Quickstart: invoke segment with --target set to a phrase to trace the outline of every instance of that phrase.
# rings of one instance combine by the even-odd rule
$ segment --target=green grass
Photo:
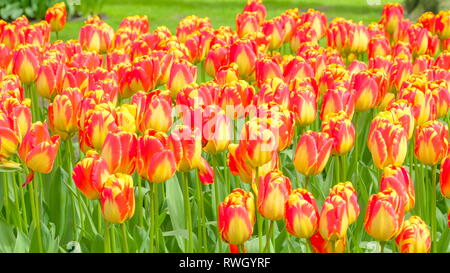
[[[196,15],[202,17],[209,17],[214,27],[218,27],[222,25],[227,25],[235,28],[235,18],[236,14],[242,11],[246,1],[244,0],[188,0],[131,0],[127,1],[119,0],[107,0],[100,14],[106,14],[105,21],[116,29],[124,17],[134,15],[147,15],[150,21],[151,29],[155,29],[157,26],[166,25],[174,33],[178,23],[181,19],[189,15]],[[379,20],[383,4],[390,2],[400,2],[396,1],[381,0],[379,5],[369,5],[368,2],[378,2],[373,0],[329,0],[325,1],[313,0],[306,1],[294,0],[266,0],[264,3],[267,9],[267,17],[270,18],[277,16],[287,9],[298,8],[302,11],[312,8],[325,12],[329,20],[338,16],[366,23]],[[60,37],[65,40],[70,39],[77,39],[79,30],[83,23],[85,18],[82,18],[69,22],[61,33]]]

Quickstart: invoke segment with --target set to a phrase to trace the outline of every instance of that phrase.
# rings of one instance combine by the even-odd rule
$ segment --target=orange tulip
[[[258,185],[258,194],[257,198],[258,210],[262,216],[268,219],[273,220],[280,220],[284,217],[285,213],[285,204],[291,192],[291,182],[289,178],[282,175],[281,171],[275,170],[260,178]]]
[[[216,154],[222,152],[226,150],[231,140],[231,126],[229,118],[226,116],[224,111],[217,106],[211,105],[206,107],[202,115],[202,134],[203,150],[210,154]]]
[[[79,89],[71,88],[67,88],[61,95],[57,95],[53,101],[53,102],[49,104],[48,109],[49,125],[51,130],[57,134],[61,136],[62,139],[66,139],[72,136],[78,129],[78,123],[77,114],[81,105],[82,95]]]
[[[433,96],[433,93],[428,89],[424,92],[414,87],[409,87],[411,88],[406,88],[402,89],[399,95],[399,98],[405,100],[410,103],[416,126],[420,125],[428,121],[437,119],[437,111],[436,102]]]
[[[13,73],[19,76],[21,82],[25,84],[29,84],[33,83],[36,79],[38,74],[39,66],[39,54],[37,48],[30,45],[19,45],[17,49],[14,53],[13,60]]]
[[[415,138],[415,148],[414,153],[421,163],[428,165],[435,165],[441,162],[446,155],[448,150],[448,126],[438,121],[429,121],[417,127]]]
[[[309,9],[304,13],[302,14],[300,20],[300,24],[305,24],[303,23],[308,22],[312,25],[311,26],[315,31],[317,35],[318,39],[320,39],[325,36],[328,24],[326,15],[322,12],[313,9]]]
[[[337,87],[339,88],[329,90],[324,94],[320,114],[320,118],[323,122],[327,120],[330,113],[337,113],[342,110],[346,113],[349,119],[352,119],[354,113],[355,107],[355,101],[353,93],[342,87]]]
[[[355,99],[355,111],[364,111],[368,109],[376,107],[384,96],[387,90],[387,79],[384,72],[381,70],[364,70],[353,75],[352,82],[352,89],[354,93]]]
[[[247,2],[243,10],[245,12],[256,12],[258,19],[259,24],[260,24],[265,21],[266,16],[267,12],[265,7],[261,0],[247,0]]]
[[[19,144],[19,140],[17,135],[16,134],[13,129],[6,113],[0,112],[0,162],[4,159],[8,158],[12,155],[16,153]]]
[[[404,13],[402,5],[397,3],[389,3],[384,5],[382,12],[382,17],[380,21],[380,24],[384,25],[385,27],[386,32],[392,34],[398,31],[398,27],[399,23],[403,20],[403,13]]]
[[[250,34],[252,34],[259,31],[260,27],[259,24],[259,20],[257,12],[253,12],[248,11],[241,13],[240,13],[236,15],[236,30],[239,37],[244,37]]]
[[[429,253],[431,246],[431,238],[430,231],[427,225],[420,217],[416,216],[411,216],[408,220],[404,221],[402,230],[401,230],[396,239],[396,243],[399,248],[401,253]]]
[[[201,163],[199,165],[198,169],[198,173],[200,181],[203,185],[208,185],[214,183],[214,171],[206,159],[202,157],[201,159]]]
[[[414,130],[414,117],[412,113],[412,110],[408,102],[404,100],[397,100],[391,104],[385,109],[392,113],[395,118],[394,123],[398,122],[402,124],[402,126],[407,134],[407,136],[408,140],[412,138]],[[392,93],[387,93],[390,94]]]
[[[129,104],[122,104],[120,107],[116,108],[116,113],[117,117],[116,118],[118,129],[125,132],[131,133],[135,133],[137,129],[136,120],[136,116],[137,108],[135,105]]]
[[[310,237],[310,241],[312,246],[315,253],[344,253],[346,248],[346,237],[343,237],[333,241],[327,240],[326,240],[321,236],[319,232],[317,232],[312,236]]]
[[[382,191],[390,188],[394,189],[397,193],[399,197],[401,203],[403,204],[405,212],[410,211],[414,206],[415,202],[415,198],[414,185],[410,177],[409,173],[404,167],[388,166],[384,170],[381,180],[380,189]]]
[[[50,26],[52,31],[57,32],[61,31],[64,27],[67,19],[67,15],[65,3],[63,2],[59,2],[54,5],[47,10],[45,17],[45,19]]]
[[[232,191],[219,206],[218,211],[218,229],[222,240],[228,243],[238,245],[242,244],[250,238],[253,232],[253,226],[256,220],[255,213],[255,206],[253,194],[249,192],[245,192],[244,190],[237,188]]]
[[[303,89],[294,90],[290,95],[290,102],[289,109],[294,113],[295,117],[296,124],[300,126],[305,126],[313,123],[316,118],[317,112],[317,101],[315,93],[310,89],[307,88]]]
[[[224,66],[228,64],[228,60],[229,48],[217,44],[213,46],[212,46],[208,53],[204,62],[204,65],[205,71],[209,76],[214,77],[215,77],[220,67]]]
[[[24,136],[18,151],[21,161],[25,163],[27,167],[33,171],[44,173],[50,173],[52,170],[54,161],[56,157],[60,142],[60,137],[56,136],[50,137],[46,123],[36,122],[31,127],[27,133]]]
[[[389,55],[391,51],[391,47],[388,39],[383,35],[376,35],[370,39],[368,46],[368,58],[373,58],[377,56],[387,56]]]
[[[177,170],[181,172],[187,172],[193,169],[198,168],[201,163],[201,154],[202,150],[201,137],[201,132],[197,127],[193,130],[189,127],[185,125],[177,125],[174,129],[171,135],[172,144],[177,146],[181,145],[181,158],[180,156],[179,161],[177,157]],[[175,150],[179,150],[180,148],[173,148]]]
[[[148,129],[160,131],[164,132],[168,132],[171,127],[173,122],[172,109],[172,99],[168,91],[157,90],[149,93],[139,92],[132,97],[132,104],[136,105],[137,109],[136,116],[137,127],[140,132],[143,133]]]
[[[276,18],[269,20],[265,21],[262,25],[262,30],[263,34],[267,37],[270,42],[268,50],[272,50],[279,49],[282,45],[284,41],[285,33],[285,31],[283,23],[280,17],[276,17]]]
[[[105,109],[100,109],[102,108],[98,107],[90,112],[87,117],[83,127],[82,132],[80,132],[83,136],[79,141],[83,140],[88,148],[89,149],[94,149],[100,151],[106,138],[108,133],[117,131],[117,124],[115,118],[111,112]]]
[[[239,77],[243,79],[247,79],[249,80],[254,79],[254,74],[257,56],[257,47],[256,43],[252,40],[245,39],[241,39],[234,42],[230,47],[229,58],[229,62],[232,63],[232,62],[237,64]]]
[[[160,76],[160,67],[159,60],[155,57],[142,56],[135,59],[134,60],[128,76],[128,85],[130,89],[133,93],[140,91],[147,92],[154,89]]]
[[[304,189],[299,188],[292,191],[287,200],[285,204],[285,220],[286,230],[291,234],[297,237],[302,238],[310,238],[318,229],[319,214],[315,198],[313,196],[311,193]]]
[[[301,173],[306,176],[310,176],[319,174],[325,167],[331,153],[333,141],[326,133],[320,133],[311,131],[307,131],[301,136],[296,149],[294,157],[294,165],[297,171]]]
[[[102,191],[105,180],[110,174],[108,167],[105,160],[101,158],[99,154],[94,151],[89,151],[86,155],[86,157],[76,164],[72,173],[72,177],[76,186],[87,198],[91,200],[95,200],[99,199]]]
[[[334,186],[333,187],[330,192],[330,195],[338,195],[343,198],[346,203],[347,203],[347,207],[348,223],[349,225],[355,222],[358,217],[360,212],[360,208],[358,203],[356,191],[353,187],[352,183],[347,181],[348,182],[342,182]]]
[[[442,10],[436,15],[435,20],[435,30],[437,35],[439,36],[440,40],[444,40],[450,38],[450,12],[448,11],[444,11]]]
[[[440,186],[441,192],[444,197],[448,199],[450,199],[450,155],[447,155],[443,160],[441,165],[440,174]]]
[[[319,233],[324,239],[329,241],[333,241],[344,238],[346,234],[349,222],[347,203],[340,195],[330,194],[326,199],[324,203],[320,214],[319,223]]]
[[[367,144],[370,152],[371,152],[374,164],[377,168],[382,169],[389,165],[401,166],[406,158],[407,146],[407,138],[405,130],[400,124],[393,124],[387,121],[375,122],[375,119],[371,125]]]
[[[172,98],[176,98],[178,93],[183,87],[187,85],[195,82],[197,77],[197,67],[192,65],[188,63],[176,62],[171,65],[170,75],[167,86],[171,92]]]
[[[120,224],[131,218],[134,214],[135,208],[135,199],[133,185],[133,179],[130,175],[118,173],[110,175],[105,181],[100,199],[103,215],[106,221],[115,224]]]
[[[332,113],[328,116],[329,120],[322,123],[322,131],[330,136],[333,140],[333,154],[342,155],[348,153],[352,148],[354,144],[355,140],[355,130],[354,126],[343,111],[338,112],[340,113]]]
[[[38,72],[36,82],[36,92],[41,96],[51,100],[58,94],[61,93],[66,70],[65,66],[54,59],[46,59],[40,66]]]
[[[137,150],[137,170],[139,175],[151,182],[160,183],[170,179],[175,174],[178,162],[182,155],[182,149],[181,144],[178,139],[170,138],[163,133],[149,130],[146,134],[140,137],[137,142],[138,143]]]
[[[132,175],[134,171],[136,166],[137,144],[137,140],[136,135],[127,132],[120,131],[116,132],[110,132],[105,139],[101,151],[101,156],[106,162],[111,173],[123,173],[127,174]]]
[[[279,65],[272,59],[267,57],[256,61],[255,72],[257,84],[260,88],[261,87],[263,83],[269,80],[271,80],[275,78],[282,78],[283,74]]]
[[[371,195],[369,199],[364,222],[364,226],[367,233],[376,239],[382,241],[388,241],[395,237],[401,230],[403,222],[404,213],[400,199],[395,190],[392,189],[388,189],[376,194]]]

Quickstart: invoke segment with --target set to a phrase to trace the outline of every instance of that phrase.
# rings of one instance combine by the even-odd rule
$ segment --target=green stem
[[[333,185],[335,185],[339,183],[340,181],[340,174],[339,169],[340,171],[339,157],[337,156],[334,158],[335,162],[335,167],[334,165],[335,171],[335,176],[333,180],[334,181]]]
[[[386,242],[384,241],[380,241],[380,243],[381,251],[379,252],[384,253],[385,246]]]
[[[18,224],[21,231],[24,232],[25,232],[25,228],[22,222],[22,218],[21,216],[19,204],[19,197],[17,189],[16,177],[14,173],[11,176],[12,180],[12,184],[14,193],[14,197],[15,203],[14,201],[15,212],[18,220]]]
[[[432,185],[431,194],[432,200],[430,206],[431,204],[431,217],[432,241],[432,250],[435,254],[436,250],[437,239],[436,226],[436,198],[436,178],[437,164],[432,167]]]
[[[107,221],[105,219],[105,223],[104,240],[104,249],[105,253],[111,253],[110,238],[110,226],[111,224]]]
[[[138,176],[137,174],[138,195],[137,204],[137,206],[138,222],[141,227],[143,226],[143,203],[142,188],[141,186],[142,180],[139,174]]]
[[[258,228],[259,247],[260,253],[263,253],[263,240],[262,235],[263,221],[262,216],[258,213],[258,209],[257,198],[255,198],[255,204],[257,220]],[[255,181],[252,183],[256,183],[256,188],[258,187],[259,179],[259,167],[256,167],[256,171],[255,176],[256,174]],[[256,192],[255,195],[256,196],[257,196]],[[253,186],[252,188],[254,188]]]
[[[124,223],[121,224],[122,235],[124,250],[125,253],[129,253],[128,241],[127,237],[126,224]]]
[[[214,196],[215,206],[213,210],[215,219],[217,219],[217,212],[220,200],[221,200],[219,192],[219,182],[216,176],[214,183],[213,188],[214,186]],[[222,251],[222,242],[219,230],[217,228],[218,253],[221,253]],[[212,157],[214,166],[216,169],[216,173],[221,173],[218,171],[218,167],[216,155],[213,155]]]
[[[304,186],[307,191],[308,187],[308,186],[310,178],[309,176],[305,176],[305,185]]]
[[[22,212],[24,224],[24,227],[28,227],[28,222],[27,211],[25,203],[25,197],[23,188],[20,184],[20,182],[19,182],[18,186],[19,188],[20,196],[21,200]],[[20,179],[18,180],[20,181]]]
[[[33,182],[29,183],[29,187],[30,203],[32,212],[34,228],[35,228],[34,232],[37,232],[38,247],[39,253],[43,252],[42,240],[40,226],[39,211],[37,205],[36,198],[37,192],[36,194],[34,185],[36,181],[31,181]]]
[[[192,253],[193,251],[192,229],[191,208],[190,209],[189,193],[188,176],[189,174],[185,172],[182,173],[183,177],[183,191],[184,203],[186,218],[186,224],[188,231],[188,241],[186,247],[186,252]]]
[[[112,224],[110,229],[111,241],[111,252],[114,253],[116,252],[116,246],[115,237],[116,233],[115,230],[115,226],[113,225]]]
[[[341,182],[345,182],[347,180],[346,175],[346,170],[345,161],[343,157],[345,156],[343,155],[342,155],[338,156],[338,157],[341,169],[341,178]]]
[[[155,183],[150,183],[151,198],[150,202],[151,210],[150,208],[151,213],[151,217],[150,236],[150,252],[153,253],[155,252],[154,247],[154,242],[155,234],[154,236],[156,224],[155,223],[155,201],[154,203],[155,195],[155,189],[153,185]]]
[[[154,185],[154,195],[155,193],[154,200],[154,206],[155,212],[154,210],[155,218],[155,250],[158,254],[159,250],[159,200],[158,183],[152,183],[156,185]]]
[[[271,220],[270,222],[268,234],[266,234],[266,245],[264,251],[265,253],[269,253],[270,249],[270,241],[272,237],[273,230],[275,221]]]
[[[9,180],[6,172],[4,172],[3,175],[3,179],[5,187],[4,190],[4,195],[3,200],[5,208],[5,211],[6,221],[9,225],[10,212],[9,214],[9,190],[8,186]]]
[[[230,179],[228,173],[226,166],[227,164],[227,159],[226,152],[223,152],[223,158],[224,164],[223,162],[224,169],[223,167],[224,173],[226,188],[227,193],[230,193],[231,191]]]

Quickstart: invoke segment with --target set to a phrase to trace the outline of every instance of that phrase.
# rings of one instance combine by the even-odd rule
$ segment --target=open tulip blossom
[[[27,245],[14,248],[0,247],[0,251],[69,252],[75,243],[78,252],[109,252],[262,253],[445,252],[450,250],[450,154],[448,126],[450,119],[450,11],[427,12],[411,22],[401,4],[385,4],[378,20],[369,24],[330,15],[314,9],[302,10],[294,7],[277,15],[260,0],[247,0],[231,26],[216,26],[213,18],[192,15],[181,19],[174,28],[152,25],[146,15],[129,15],[116,26],[98,16],[88,17],[77,31],[76,39],[58,40],[67,31],[72,10],[66,10],[66,2],[57,3],[48,9],[42,22],[21,16],[11,22],[0,21],[0,223],[14,238],[2,239]]]

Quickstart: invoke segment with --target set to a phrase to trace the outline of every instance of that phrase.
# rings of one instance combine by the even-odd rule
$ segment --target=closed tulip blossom
[[[137,146],[137,139],[135,134],[121,131],[109,133],[105,139],[101,151],[101,156],[106,162],[111,173],[124,173],[132,175],[134,171],[136,166]]]
[[[76,164],[72,173],[72,177],[74,182],[77,187],[87,198],[91,200],[95,200],[99,199],[102,191],[105,180],[110,174],[107,163],[99,154],[94,151],[89,151],[86,156],[86,157]]]
[[[308,131],[301,136],[296,149],[294,159],[294,165],[297,171],[301,173],[306,176],[311,176],[319,174],[325,167],[331,153],[332,148],[333,144],[333,139],[329,137],[329,135],[325,133],[320,133]]]
[[[344,253],[346,248],[347,242],[347,238],[343,237],[333,241],[329,240],[325,240],[320,234],[320,232],[316,232],[313,236],[310,237],[310,242],[314,252],[317,253]]]
[[[268,219],[273,220],[280,220],[284,218],[285,212],[285,207],[284,205],[288,198],[291,192],[291,183],[289,178],[282,175],[281,171],[275,170],[260,178],[257,201],[258,206],[258,210],[262,216]]]
[[[186,62],[181,62],[177,63],[173,63],[171,67],[170,74],[167,86],[171,93],[174,99],[178,93],[185,85],[190,84],[195,82],[197,77],[197,67],[194,66]]]
[[[304,189],[299,188],[292,191],[285,203],[285,220],[286,230],[291,234],[297,237],[302,238],[310,238],[313,234],[317,232],[318,228],[319,214],[315,198],[311,193]]]
[[[77,132],[78,128],[78,117],[77,115],[80,108],[82,97],[81,92],[77,89],[67,88],[61,95],[57,95],[53,101],[53,102],[49,104],[48,111],[49,125],[51,130],[55,133],[61,136],[62,139],[66,139],[72,136]]]
[[[148,93],[140,92],[136,94],[132,97],[132,103],[137,106],[136,115],[137,129],[142,133],[149,129],[154,130],[165,132],[168,132],[173,123],[172,108],[172,100],[169,92],[167,91],[158,90],[153,92]]]
[[[45,20],[50,24],[51,28],[52,31],[57,32],[61,31],[63,29],[65,25],[67,20],[67,16],[66,7],[64,2],[59,2],[53,6],[48,9],[45,16]]]
[[[352,89],[355,94],[355,111],[363,111],[372,108],[376,107],[384,96],[387,90],[387,79],[384,72],[381,70],[364,70],[353,75],[352,84]]]
[[[221,239],[228,243],[238,245],[242,244],[250,238],[253,232],[253,226],[256,220],[255,213],[255,206],[253,194],[238,188],[232,191],[219,206],[218,211],[218,228]]]
[[[290,95],[290,99],[289,108],[294,114],[296,122],[299,126],[305,126],[313,123],[316,118],[317,112],[317,101],[316,96],[312,90],[306,88],[304,89],[294,90]]]
[[[333,140],[333,154],[342,155],[348,153],[352,148],[354,144],[355,140],[355,130],[354,126],[343,111],[338,112],[340,113],[333,113],[329,115],[328,121],[322,123],[322,131],[330,136]]]
[[[117,174],[113,174],[106,178],[100,198],[101,206],[103,215],[106,221],[115,224],[120,224],[131,218],[134,214],[135,208],[135,200],[133,184],[133,179],[130,175],[118,173]]]
[[[13,65],[12,72],[19,76],[20,80],[25,84],[29,84],[33,83],[36,79],[38,75],[39,65],[39,55],[38,50],[34,47],[30,45],[20,45],[15,52],[13,58]]]
[[[404,167],[388,166],[384,170],[381,180],[380,189],[382,191],[391,188],[395,190],[399,196],[404,207],[405,212],[409,211],[414,207],[415,201],[415,196],[414,185],[412,181],[409,173]]]
[[[368,202],[364,224],[365,229],[369,235],[380,241],[388,241],[396,237],[401,230],[403,221],[404,213],[401,201],[395,190],[391,189],[387,189],[379,193],[371,195]]]
[[[323,205],[322,209],[320,213],[319,224],[319,232],[321,236],[325,239],[329,241],[333,241],[345,238],[349,223],[347,203],[340,195],[330,194],[326,199]]]
[[[18,150],[18,153],[21,160],[28,168],[35,172],[45,173],[49,173],[52,171],[55,159],[59,148],[60,140],[59,136],[50,137],[46,123],[36,122],[31,127],[27,133],[24,136]]]
[[[347,181],[348,182],[342,182],[336,185],[331,189],[330,194],[331,195],[338,195],[342,197],[346,202],[347,203],[347,207],[348,223],[349,225],[355,222],[358,217],[360,212],[360,208],[358,202],[356,191],[353,186],[351,182]]]
[[[447,125],[442,123],[438,121],[430,121],[423,124],[417,128],[415,140],[415,148],[414,153],[421,163],[428,165],[435,165],[441,162],[446,155],[448,150],[448,129]]]
[[[430,231],[427,225],[420,217],[416,216],[411,216],[408,220],[404,221],[402,230],[401,230],[396,239],[396,243],[399,248],[401,253],[426,253],[430,252],[431,246],[431,236]]]

